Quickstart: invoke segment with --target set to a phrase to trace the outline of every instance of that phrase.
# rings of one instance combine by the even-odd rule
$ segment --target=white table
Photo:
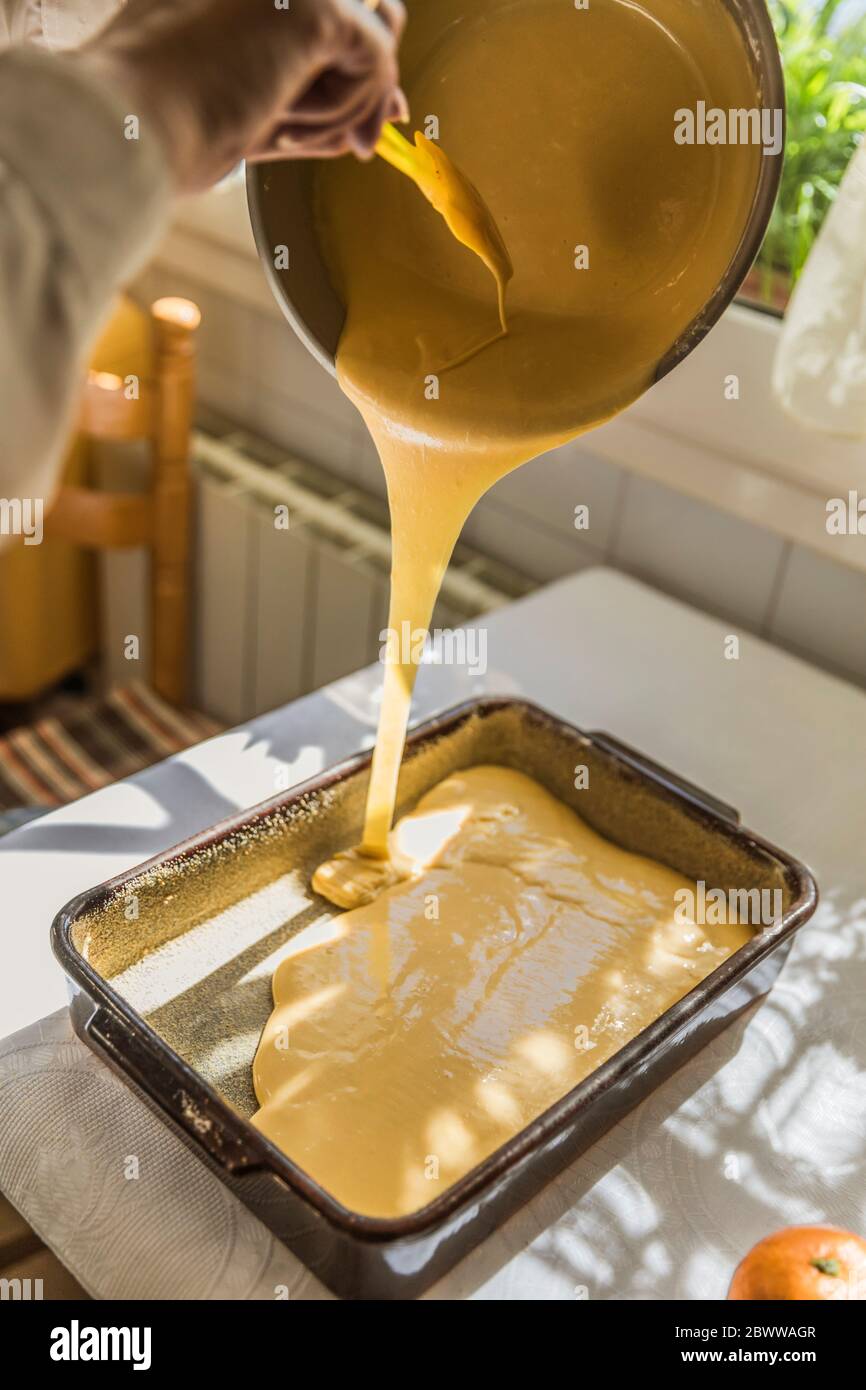
[[[724,638],[731,629],[613,572],[594,570],[557,584],[489,619],[488,675],[480,680],[449,668],[424,668],[419,681],[416,718],[478,692],[520,692],[584,728],[606,728],[740,808],[746,823],[811,864],[824,898],[767,1002],[716,1040],[433,1290],[430,1296],[504,1299],[723,1298],[734,1263],[754,1241],[780,1225],[823,1219],[866,1232],[866,1004],[866,695],[745,635],[738,661],[725,660]],[[0,900],[3,906],[0,1037],[24,1029],[0,1045],[0,1186],[90,1290],[102,1296],[273,1298],[280,1284],[295,1298],[327,1296],[321,1286],[71,1034],[64,1012],[65,986],[48,947],[48,927],[57,908],[72,895],[273,792],[276,764],[289,764],[298,781],[373,739],[379,669],[366,671],[60,810],[0,841]],[[123,1162],[132,1153],[140,1160],[139,1180],[123,1180]]]

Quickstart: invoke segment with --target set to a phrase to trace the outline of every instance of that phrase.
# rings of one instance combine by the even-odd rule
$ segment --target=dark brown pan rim
[[[346,1209],[236,1111],[155,1032],[90,965],[75,948],[71,934],[77,919],[98,909],[143,872],[183,860],[369,766],[372,751],[356,754],[290,790],[226,819],[94,888],[77,895],[58,912],[51,926],[51,947],[70,981],[98,1007],[107,1008],[146,1049],[162,1078],[158,1093],[165,1096],[165,1081],[197,1109],[215,1118],[236,1145],[236,1151],[223,1157],[222,1165],[236,1177],[265,1170],[280,1178],[332,1225],[358,1238],[375,1243],[410,1239],[434,1232],[461,1207],[471,1207],[504,1175],[529,1158],[660,1050],[675,1046],[677,1037],[704,1008],[752,972],[764,959],[781,947],[814,912],[818,902],[818,887],[809,869],[779,848],[713,808],[683,795],[680,780],[660,767],[637,771],[628,757],[610,749],[603,735],[587,734],[528,701],[503,697],[482,697],[436,715],[413,730],[407,741],[407,756],[420,746],[449,732],[473,716],[483,718],[504,709],[518,710],[528,721],[543,721],[564,735],[583,740],[619,762],[625,774],[654,782],[660,794],[685,807],[687,814],[735,844],[758,847],[782,865],[793,900],[780,922],[763,930],[600,1067],[513,1138],[426,1206],[402,1218],[374,1218]],[[189,1127],[157,1097],[159,1108],[190,1134]],[[123,1071],[123,1054],[113,1059]]]

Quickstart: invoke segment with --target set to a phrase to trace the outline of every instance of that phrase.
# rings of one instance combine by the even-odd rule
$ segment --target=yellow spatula
[[[392,124],[385,123],[375,149],[377,154],[411,179],[431,204],[443,217],[455,238],[481,258],[496,280],[501,334],[507,333],[505,309],[505,288],[513,273],[513,266],[502,236],[485,202],[473,184],[439,147],[416,130],[414,147]],[[365,6],[374,13],[378,7],[379,0],[364,0]]]
[[[499,315],[502,333],[507,332],[505,308],[505,288],[513,273],[513,266],[503,239],[489,209],[477,189],[439,146],[417,131],[412,145],[392,124],[385,124],[375,148],[377,154],[413,181],[424,196],[442,216],[455,238],[477,255],[493,275],[497,286]]]

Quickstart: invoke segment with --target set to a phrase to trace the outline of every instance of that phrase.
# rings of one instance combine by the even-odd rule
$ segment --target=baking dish
[[[77,1034],[112,1066],[262,1220],[337,1294],[356,1298],[407,1298],[419,1295],[718,1032],[769,990],[800,926],[814,913],[818,891],[808,869],[740,825],[736,811],[604,733],[584,733],[524,701],[487,699],[469,703],[424,723],[409,738],[400,778],[399,811],[404,811],[447,774],[482,762],[513,766],[535,778],[609,839],[716,888],[780,890],[782,914],[548,1111],[429,1205],[399,1220],[372,1219],[344,1209],[248,1122],[256,1107],[251,1078],[252,1057],[271,1008],[270,978],[282,946],[296,932],[334,910],[307,889],[312,868],[335,850],[358,840],[371,757],[363,753],[72,900],[58,915],[52,927],[52,946],[71,984],[71,1014]],[[588,788],[575,790],[577,766],[588,768]]]

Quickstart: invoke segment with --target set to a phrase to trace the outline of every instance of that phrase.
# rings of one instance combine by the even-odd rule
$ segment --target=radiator
[[[193,704],[230,725],[286,703],[377,659],[387,618],[390,541],[387,507],[383,501],[354,488],[322,467],[291,456],[245,432],[214,433],[200,429],[193,438],[192,464],[196,490],[193,595]],[[447,573],[432,622],[432,628],[449,631],[531,590],[532,581],[460,543]],[[113,557],[105,564],[103,619],[107,670],[111,679],[128,679],[130,672],[123,656],[125,634],[147,631],[145,557]],[[147,677],[147,645],[144,641],[137,675]]]

